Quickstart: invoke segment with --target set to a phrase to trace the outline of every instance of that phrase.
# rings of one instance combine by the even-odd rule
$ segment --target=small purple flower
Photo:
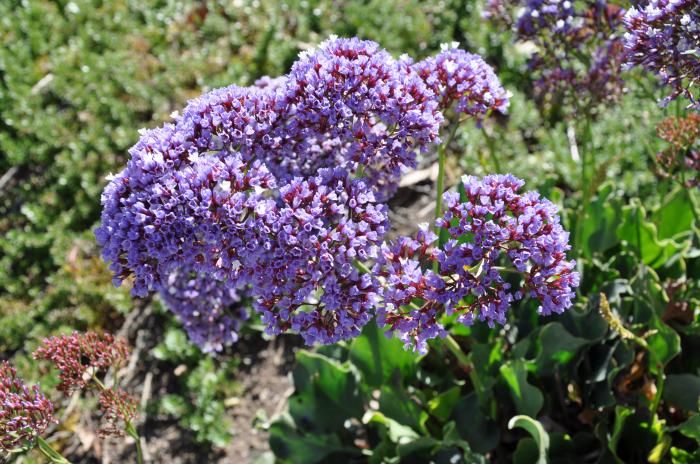
[[[57,422],[53,417],[53,405],[40,391],[38,385],[28,388],[21,379],[17,378],[17,371],[7,362],[3,360],[0,364],[0,450],[8,452],[24,446],[33,444],[37,437],[41,435],[51,423]]]
[[[700,104],[691,90],[700,79],[700,5],[696,0],[651,0],[644,6],[630,8],[624,18],[626,28],[625,41],[629,66],[641,66],[659,75],[664,83],[671,88],[673,92],[663,101],[667,103],[681,95],[688,99],[693,107],[700,108]]]

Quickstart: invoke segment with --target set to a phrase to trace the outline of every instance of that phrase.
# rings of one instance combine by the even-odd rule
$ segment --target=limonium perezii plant
[[[158,291],[183,323],[192,340],[209,352],[236,341],[238,324],[248,315],[234,304],[244,292],[270,334],[297,331],[308,344],[327,344],[355,337],[373,317],[413,348],[425,352],[427,339],[446,334],[439,319],[455,312],[466,325],[478,320],[503,324],[508,307],[525,296],[540,299],[542,315],[569,309],[578,280],[573,261],[567,260],[568,234],[561,228],[555,206],[532,192],[522,193],[523,181],[508,175],[464,178],[463,193],[439,192],[435,227],[422,226],[414,238],[402,237],[387,244],[389,227],[387,200],[395,193],[403,172],[416,166],[419,155],[437,149],[440,155],[439,191],[444,180],[444,150],[458,123],[467,119],[480,121],[494,111],[505,112],[509,98],[493,71],[481,58],[449,44],[440,54],[417,63],[405,56],[396,59],[372,41],[332,38],[302,55],[285,77],[259,80],[253,87],[228,86],[191,101],[174,122],[143,132],[124,171],[112,177],[102,196],[102,223],[95,233],[118,284],[131,277],[135,297]],[[449,237],[441,244],[433,230],[447,230]],[[522,283],[515,286],[508,273],[521,277]],[[441,141],[441,128],[450,135]]]
[[[671,89],[671,93],[662,102],[666,103],[680,96],[687,98],[694,109],[700,109],[700,101],[698,101],[697,86],[700,79],[700,3],[696,0],[652,0],[640,6],[630,8],[623,19],[627,30],[625,37],[625,46],[628,52],[628,66],[638,65],[658,74],[664,83]]]

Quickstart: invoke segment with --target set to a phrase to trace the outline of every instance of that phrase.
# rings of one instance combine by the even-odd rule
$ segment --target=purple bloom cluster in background
[[[56,422],[53,416],[53,404],[40,393],[38,385],[28,388],[22,380],[18,378],[16,370],[4,360],[0,364],[0,450],[9,452],[33,443],[46,429],[52,422]]]
[[[445,333],[438,320],[442,314],[457,314],[457,321],[470,325],[475,319],[502,324],[506,322],[506,312],[513,303],[528,295],[540,302],[539,313],[543,315],[562,312],[570,307],[580,278],[574,270],[575,262],[567,259],[569,233],[561,227],[556,206],[534,192],[518,193],[525,182],[510,175],[493,175],[480,179],[468,176],[463,179],[464,198],[459,193],[447,192],[443,195],[446,207],[445,215],[436,222],[438,226],[448,231],[450,238],[441,250],[434,247],[437,236],[422,227],[416,239],[401,237],[391,246],[385,246],[375,271],[387,284],[379,319],[391,327],[407,345],[412,345],[422,352],[426,349],[426,340]],[[520,287],[514,288],[508,275],[521,275],[523,283]],[[438,262],[436,273],[425,265]],[[422,306],[410,306],[414,299],[422,301]]]
[[[253,87],[231,86],[208,93],[190,102],[173,123],[145,132],[130,152],[131,158],[125,170],[113,177],[102,195],[102,223],[95,234],[115,275],[115,284],[133,277],[133,295],[144,296],[155,290],[182,321],[191,339],[207,351],[218,351],[237,339],[236,330],[248,314],[235,308],[240,292],[245,292],[271,335],[294,329],[309,343],[331,343],[356,336],[375,315],[402,333],[422,332],[427,339],[441,333],[436,320],[442,313],[425,309],[396,326],[392,315],[418,295],[399,294],[394,279],[419,279],[421,288],[452,310],[473,286],[469,282],[446,284],[443,276],[457,274],[450,259],[461,248],[451,241],[445,252],[426,247],[435,239],[425,228],[415,241],[401,239],[395,252],[383,241],[389,228],[386,200],[393,194],[404,171],[416,165],[417,154],[438,142],[446,109],[479,120],[492,111],[505,111],[509,100],[492,69],[478,56],[448,46],[437,56],[415,63],[405,56],[396,60],[374,42],[332,38],[313,51],[304,52],[285,77],[260,79]],[[543,301],[543,312],[561,311],[570,305],[569,286],[549,283],[555,272],[564,273],[564,244],[559,245],[556,266],[535,251],[518,259],[532,263],[525,286]],[[490,264],[474,295],[489,303],[473,312],[483,319],[502,321],[490,284],[507,285],[492,275]],[[538,203],[541,212],[516,212],[534,218],[543,213],[552,240],[566,239],[549,206]],[[422,271],[414,255],[421,250],[442,263],[440,275]],[[380,269],[375,273],[359,272],[360,263],[375,261]],[[510,241],[544,233],[527,224],[531,231]],[[544,289],[561,285],[562,295]],[[450,214],[458,215],[457,205],[450,203]],[[391,260],[392,253],[407,259]],[[473,250],[485,247],[480,241]]]
[[[625,37],[625,47],[628,52],[628,64],[641,66],[659,75],[665,84],[671,88],[673,92],[664,100],[665,104],[679,96],[687,98],[696,109],[700,109],[698,95],[693,94],[692,89],[700,79],[700,3],[696,0],[651,0],[644,6],[630,8],[623,20],[627,30]]]
[[[535,44],[536,50],[529,60],[529,67],[535,78],[535,95],[544,106],[562,103],[569,104],[582,111],[589,111],[593,106],[617,100],[624,90],[621,73],[625,57],[624,44],[621,27],[624,10],[618,6],[603,0],[576,1],[572,0],[488,0],[484,16],[497,24],[515,30],[518,41]]]

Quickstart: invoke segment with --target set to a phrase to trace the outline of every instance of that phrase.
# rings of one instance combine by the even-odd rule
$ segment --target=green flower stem
[[[37,447],[41,453],[48,458],[51,463],[58,464],[72,464],[68,460],[59,453],[40,436],[37,439]]]
[[[461,348],[456,340],[448,333],[442,342],[456,358],[460,366],[464,368],[471,366],[471,363],[469,357]]]
[[[130,421],[126,421],[125,432],[134,439],[136,444],[137,458],[137,464],[143,464],[143,454],[140,440],[140,436],[136,429]]]
[[[435,218],[438,219],[442,214],[443,198],[442,199],[445,187],[445,176],[446,154],[447,149],[454,137],[459,124],[453,124],[444,143],[439,146],[438,151],[438,172],[436,197]],[[435,232],[439,237],[440,231],[439,227],[435,226]],[[434,271],[437,271],[437,261],[433,265]]]
[[[494,167],[497,175],[502,173],[500,162],[496,153],[494,142],[493,138],[489,135],[482,123],[481,127],[481,131],[486,141],[489,157],[493,162]]]

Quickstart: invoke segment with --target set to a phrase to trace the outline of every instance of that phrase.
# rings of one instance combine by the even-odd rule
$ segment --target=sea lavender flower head
[[[459,322],[470,325],[476,320],[486,321],[490,325],[506,323],[506,313],[514,302],[530,296],[540,302],[539,313],[543,315],[562,312],[571,307],[579,277],[574,270],[575,262],[566,258],[569,235],[560,224],[556,206],[534,192],[519,193],[525,182],[510,175],[493,175],[479,179],[468,175],[463,178],[464,195],[447,191],[443,196],[446,208],[444,216],[436,221],[436,225],[447,231],[450,237],[442,249],[430,250],[435,235],[422,230],[416,240],[402,238],[393,246],[383,248],[380,262],[387,270],[375,269],[390,288],[384,292],[384,306],[380,312],[381,320],[402,338],[421,350],[425,348],[425,340],[445,333],[439,323],[439,316],[456,314]],[[426,267],[435,261],[439,263],[437,274]],[[406,308],[415,298],[423,305]],[[512,276],[520,276],[522,281],[518,286]]]
[[[680,96],[689,99],[693,107],[700,108],[697,92],[693,93],[693,89],[700,80],[700,4],[695,0],[650,0],[646,5],[630,8],[623,19],[626,27],[625,42],[629,66],[641,66],[657,74],[667,86],[671,88],[671,94],[664,100],[664,104]]]
[[[34,359],[41,359],[49,361],[60,371],[60,382],[58,389],[67,394],[79,389],[86,388],[93,376],[111,369],[117,369],[125,364],[129,354],[128,346],[125,340],[107,333],[101,334],[90,332],[82,333],[74,332],[70,335],[54,336],[43,340],[42,344],[33,354]]]
[[[142,133],[125,170],[113,177],[102,195],[102,224],[94,232],[118,284],[133,276],[133,294],[140,297],[157,290],[170,300],[194,337],[213,349],[234,340],[235,318],[221,316],[229,298],[223,293],[248,286],[252,300],[271,333],[298,329],[308,342],[329,343],[355,335],[367,321],[378,294],[374,277],[358,274],[351,262],[374,258],[387,226],[385,201],[397,187],[403,171],[415,165],[418,152],[437,142],[444,110],[455,101],[457,110],[479,118],[491,110],[505,110],[507,98],[491,69],[479,57],[451,48],[433,60],[414,64],[408,58],[395,59],[372,41],[333,38],[302,54],[288,75],[272,80],[265,78],[252,87],[231,86],[213,91],[189,102],[173,123]],[[201,294],[187,284],[179,287],[171,281],[172,276],[195,279],[191,284],[200,289],[207,278],[217,282],[203,292],[217,301],[212,309],[200,311],[200,303],[184,302]]]
[[[16,370],[7,361],[1,361],[0,366],[0,450],[8,452],[31,445],[46,429],[53,422],[57,422],[53,417],[53,405],[40,391],[38,386],[27,387],[22,380],[18,378]]]
[[[480,56],[468,53],[458,48],[458,42],[450,44],[445,44],[441,53],[417,63],[413,67],[437,97],[440,109],[445,110],[457,102],[455,110],[458,114],[464,114],[475,117],[480,120],[490,111],[505,113],[509,103],[509,95],[501,85],[493,70]]]
[[[543,107],[564,104],[586,112],[591,111],[598,105],[616,101],[624,89],[621,73],[625,55],[621,27],[624,10],[618,6],[602,0],[573,1],[569,0],[490,0],[487,4],[484,16],[497,24],[512,28],[519,42],[533,44],[537,50],[529,59],[528,66],[533,75],[535,96]]]
[[[160,294],[169,309],[176,315],[183,325],[191,341],[200,347],[204,352],[221,351],[224,346],[234,344],[238,339],[238,332],[241,322],[248,318],[248,312],[242,305],[240,301],[239,290],[226,281],[221,281],[205,274],[190,272],[182,268],[172,272],[161,285]]]
[[[322,169],[318,175],[305,180],[297,178],[281,188],[277,208],[266,216],[266,227],[262,230],[268,234],[266,246],[269,250],[257,264],[250,291],[254,297],[254,307],[261,313],[262,321],[268,325],[268,333],[275,334],[291,329],[299,332],[307,343],[331,343],[359,335],[361,329],[371,318],[377,295],[376,280],[370,275],[361,275],[353,265],[354,260],[365,261],[376,257],[379,246],[388,226],[386,206],[376,202],[372,192],[361,179],[353,179],[342,169]]]

